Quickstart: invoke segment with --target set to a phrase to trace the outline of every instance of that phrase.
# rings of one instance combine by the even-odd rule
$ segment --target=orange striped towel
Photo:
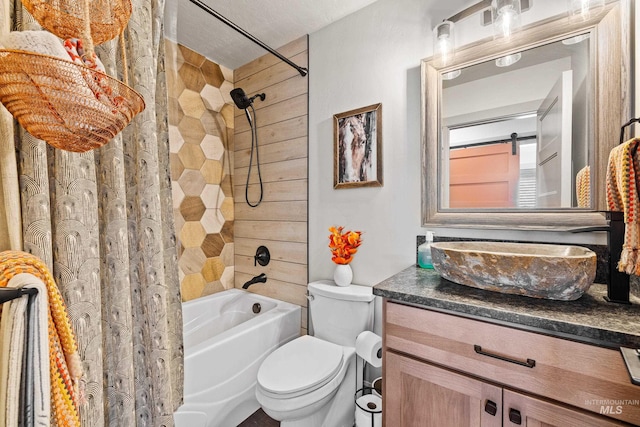
[[[591,207],[591,197],[590,174],[590,167],[591,166],[587,165],[578,172],[576,176],[576,189],[577,201],[578,207],[583,208],[587,208]]]
[[[630,274],[640,274],[640,264],[638,260],[638,252],[640,248],[640,217],[637,212],[640,207],[640,197],[638,193],[640,186],[640,178],[637,174],[640,170],[640,166],[638,162],[638,147],[640,140],[635,138],[613,148],[610,153],[608,165],[606,185],[607,189],[607,201],[609,210],[624,212],[625,232],[623,248],[620,261],[618,265],[618,271]]]
[[[62,427],[71,427],[80,426],[78,406],[78,390],[79,382],[83,374],[82,364],[78,352],[75,338],[64,302],[52,275],[42,260],[28,253],[17,251],[5,251],[0,253],[0,286],[6,286],[10,279],[19,273],[29,273],[39,278],[45,283],[49,300],[49,319],[48,324],[51,391],[51,407],[55,425]]]

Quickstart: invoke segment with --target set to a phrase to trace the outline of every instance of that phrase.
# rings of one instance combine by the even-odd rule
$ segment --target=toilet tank
[[[374,298],[371,287],[354,285],[343,287],[337,286],[333,281],[323,280],[308,284],[310,318],[313,329],[313,335],[321,339],[341,345],[354,347],[357,335],[366,330],[371,330],[373,326]]]

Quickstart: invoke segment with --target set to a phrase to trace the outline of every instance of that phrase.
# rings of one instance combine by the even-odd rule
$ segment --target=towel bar
[[[0,304],[19,298],[24,295],[34,295],[39,291],[35,288],[14,288],[0,287]]]

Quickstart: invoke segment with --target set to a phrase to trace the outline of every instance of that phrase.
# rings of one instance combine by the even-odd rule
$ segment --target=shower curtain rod
[[[260,40],[214,10],[199,0],[190,0],[192,3],[238,32],[261,47],[296,69],[304,78],[308,73],[308,69],[297,65],[269,46]]]

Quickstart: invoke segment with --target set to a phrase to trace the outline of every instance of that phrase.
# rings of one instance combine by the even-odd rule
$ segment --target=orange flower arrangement
[[[348,264],[353,260],[353,256],[356,252],[361,243],[361,231],[343,231],[344,227],[340,226],[341,227],[330,227],[329,230],[331,233],[329,236],[329,247],[333,255],[332,257],[332,261],[337,264]]]

